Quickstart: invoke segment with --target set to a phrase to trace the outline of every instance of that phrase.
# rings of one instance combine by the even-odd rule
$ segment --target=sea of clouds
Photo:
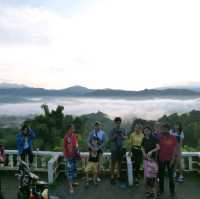
[[[112,118],[116,116],[120,116],[126,119],[138,118],[149,119],[157,119],[165,114],[169,115],[176,112],[180,114],[194,110],[200,110],[200,98],[196,99],[158,99],[144,100],[140,100],[110,99],[84,98],[41,98],[35,99],[35,97],[32,101],[24,103],[8,103],[0,104],[0,115],[19,115],[24,116],[32,114],[41,114],[42,112],[41,105],[44,103],[48,104],[50,109],[55,109],[59,105],[63,105],[65,114],[80,115],[91,113],[96,113],[94,112],[100,111],[106,114]]]

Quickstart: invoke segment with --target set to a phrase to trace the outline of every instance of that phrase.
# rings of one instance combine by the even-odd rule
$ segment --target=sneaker
[[[97,186],[98,185],[97,181],[93,181],[94,186]]]
[[[86,182],[85,184],[85,188],[88,188],[89,186],[89,182]]]
[[[115,185],[116,184],[115,179],[111,178],[110,181],[111,185]]]
[[[162,196],[164,193],[164,191],[159,191],[157,195],[160,196]]]
[[[183,176],[179,176],[176,180],[176,181],[181,183],[184,182],[184,177]]]
[[[69,188],[69,193],[72,194],[74,194],[74,189],[72,187],[70,190]]]
[[[97,178],[97,182],[101,182],[101,180],[98,176]]]
[[[134,185],[135,184],[137,187],[139,185],[139,181],[136,177]]]
[[[79,184],[78,182],[74,182],[73,185],[74,186],[76,187],[80,185]]]

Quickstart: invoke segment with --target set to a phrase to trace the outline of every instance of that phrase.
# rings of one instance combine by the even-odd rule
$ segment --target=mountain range
[[[47,96],[52,97],[50,96],[77,97],[87,97],[118,98],[137,97],[135,98],[152,97],[187,97],[200,97],[200,86],[199,89],[195,88],[196,89],[177,88],[166,88],[150,89],[146,89],[139,91],[122,90],[106,89],[89,89],[85,87],[79,86],[74,86],[64,89],[57,90],[53,89],[36,88],[30,87],[24,85],[12,84],[8,84],[2,83],[4,84],[0,84],[0,100],[4,99],[5,101],[11,97],[19,97],[17,98],[24,97],[43,97]]]

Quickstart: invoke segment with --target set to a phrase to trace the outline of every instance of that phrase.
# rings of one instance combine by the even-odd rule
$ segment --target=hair
[[[98,127],[102,124],[98,121],[96,121],[94,125],[96,127]]]
[[[184,131],[183,130],[182,124],[181,123],[177,123],[178,128],[177,128],[179,131],[180,132]]]
[[[170,125],[166,123],[164,124],[162,124],[161,127],[161,132],[169,132],[170,130]]]
[[[143,128],[143,132],[144,134],[144,130],[147,129],[152,133],[153,132],[151,128],[147,126]]]
[[[122,122],[122,119],[119,117],[115,117],[114,122]]]
[[[143,125],[140,123],[139,123],[135,125],[135,128],[143,129]]]
[[[21,128],[21,131],[25,131],[23,130],[28,129],[28,126],[25,124],[23,124]]]
[[[68,124],[66,129],[67,131],[73,127],[73,124]]]

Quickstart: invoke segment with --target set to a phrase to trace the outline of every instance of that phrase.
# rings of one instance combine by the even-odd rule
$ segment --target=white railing
[[[34,156],[33,169],[34,171],[43,172],[48,172],[48,181],[49,183],[53,183],[59,175],[60,173],[64,172],[65,165],[64,160],[63,153],[61,152],[39,151],[35,151],[33,152]],[[185,171],[195,171],[199,173],[200,173],[200,152],[184,152],[183,155],[182,161],[183,167]],[[18,166],[19,158],[17,154],[17,151],[13,150],[6,150],[7,159],[8,161],[6,165],[0,167],[1,170],[17,170]],[[107,172],[110,170],[111,162],[110,153],[104,153],[103,156],[102,160],[101,169],[103,172]],[[86,152],[82,152],[84,153],[81,153],[81,159],[78,163],[78,171],[83,171],[86,166],[88,159],[88,155],[90,155]]]

